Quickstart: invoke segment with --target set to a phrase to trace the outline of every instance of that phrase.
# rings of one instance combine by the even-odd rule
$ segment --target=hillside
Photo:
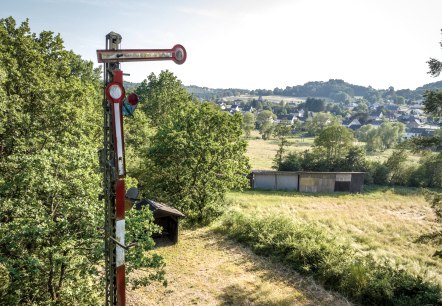
[[[325,98],[337,102],[344,102],[356,99],[363,98],[370,102],[375,102],[390,101],[402,103],[408,101],[420,101],[423,97],[423,93],[427,90],[442,89],[442,81],[426,84],[415,89],[402,89],[396,90],[392,87],[385,89],[375,89],[371,86],[365,87],[348,83],[343,80],[335,79],[331,79],[327,81],[314,81],[308,82],[302,85],[288,86],[284,89],[276,88],[272,90],[262,89],[258,89],[250,90],[246,89],[230,88],[229,89],[201,87],[195,85],[185,86],[189,93],[201,100],[214,101],[227,97],[238,97],[242,95],[257,96],[304,97],[316,97]],[[125,86],[129,91],[137,87],[140,83],[125,82]]]

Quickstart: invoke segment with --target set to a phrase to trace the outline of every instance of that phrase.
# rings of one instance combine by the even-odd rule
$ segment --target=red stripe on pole
[[[124,218],[125,197],[125,187],[124,180],[122,177],[121,179],[117,179],[115,188],[116,192],[116,219],[119,220],[123,220]]]
[[[126,304],[126,297],[125,292],[126,294],[125,285],[125,265],[123,265],[116,268],[116,278],[117,298],[117,305],[120,306],[125,306]]]
[[[120,83],[122,86],[123,84],[123,71],[119,69],[115,69],[113,72],[113,82]]]

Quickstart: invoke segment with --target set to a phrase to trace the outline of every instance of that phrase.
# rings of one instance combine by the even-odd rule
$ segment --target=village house
[[[342,125],[349,128],[353,130],[357,130],[358,129],[362,126],[360,122],[357,118],[356,118],[352,120],[350,119],[344,120],[342,123]]]

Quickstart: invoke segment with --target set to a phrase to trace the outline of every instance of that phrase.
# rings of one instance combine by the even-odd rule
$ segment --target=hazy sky
[[[184,45],[188,54],[187,62],[180,66],[170,62],[156,62],[122,63],[123,72],[132,74],[126,80],[139,82],[152,72],[158,73],[165,68],[173,71],[184,84],[221,88],[273,89],[303,84],[309,81],[326,81],[330,79],[342,79],[350,83],[379,89],[393,86],[397,89],[418,87],[424,84],[440,80],[429,76],[426,61],[431,57],[442,59],[442,48],[438,45],[442,38],[442,0],[270,0],[209,0],[172,1],[162,0],[0,0],[0,18],[12,16],[19,22],[29,17],[32,32],[48,30],[61,34],[67,48],[96,63],[96,50],[105,48],[105,35],[113,30],[123,36],[122,48],[169,48],[178,43]]]

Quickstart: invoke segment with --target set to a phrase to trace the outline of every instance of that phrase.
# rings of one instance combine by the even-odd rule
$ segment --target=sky
[[[153,72],[157,74],[162,70],[171,70],[184,84],[215,88],[271,89],[299,85],[312,81],[326,81],[330,79],[341,79],[352,84],[384,89],[392,86],[396,89],[414,89],[425,84],[441,80],[430,76],[426,62],[431,57],[442,59],[442,49],[439,44],[442,40],[442,0],[436,0],[209,0],[124,0],[0,0],[0,18],[11,16],[19,23],[28,18],[32,32],[52,31],[61,35],[67,49],[81,55],[83,59],[92,60],[97,67],[96,50],[105,48],[105,35],[113,30],[123,37],[121,49],[170,49],[176,44],[182,44],[187,50],[187,61],[180,66],[170,61],[152,62],[122,63],[122,71],[131,74],[124,79],[133,82],[140,82]]]

